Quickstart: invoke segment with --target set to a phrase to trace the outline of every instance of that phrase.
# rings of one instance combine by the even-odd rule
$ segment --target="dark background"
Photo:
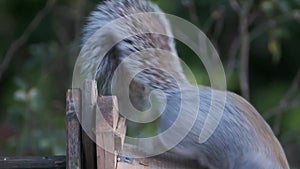
[[[99,1],[90,0],[0,0],[0,140],[0,155],[16,156],[21,155],[58,155],[65,154],[65,92],[71,85],[73,66],[80,50],[81,29],[88,14]],[[254,1],[246,0],[156,0],[155,2],[167,13],[181,17],[191,22],[200,28],[211,40],[218,51],[223,63],[227,77],[228,89],[248,98],[268,122],[284,147],[292,167],[300,169],[300,161],[298,157],[300,153],[300,92],[299,88],[300,74],[300,0],[285,1],[277,0]],[[203,65],[191,50],[181,42],[177,42],[177,46],[180,57],[184,60],[193,71],[199,84],[209,85],[209,80]],[[249,85],[249,89],[243,88],[241,84]]]

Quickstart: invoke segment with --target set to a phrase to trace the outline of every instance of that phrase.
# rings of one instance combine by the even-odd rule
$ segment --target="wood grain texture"
[[[0,169],[65,169],[66,167],[66,157],[64,156],[31,156],[29,157],[0,157]]]
[[[97,104],[98,108],[96,114],[96,132],[97,154],[97,163],[98,169],[115,169],[116,167],[116,162],[117,154],[115,150],[115,133],[117,128],[118,118],[119,116],[117,100],[115,96],[100,96],[97,100]]]
[[[82,167],[82,156],[81,137],[81,127],[77,117],[76,112],[75,110],[80,111],[81,111],[81,94],[80,89],[69,89],[67,92],[66,102],[66,106],[67,126],[67,148],[66,153],[67,169],[81,169]]]
[[[100,131],[102,132],[97,132],[96,139],[97,137],[97,165],[98,169],[115,169],[116,167],[116,160],[117,156],[116,152],[114,148],[114,133],[111,131],[106,132]]]
[[[96,111],[97,115],[96,117],[96,121],[99,125],[100,128],[98,129],[107,130],[111,129],[116,130],[119,117],[118,103],[117,100],[116,96],[99,96],[97,99],[97,107]]]
[[[115,150],[117,151],[121,151],[123,148],[124,143],[126,134],[126,119],[124,118],[120,118],[119,122],[118,123],[114,138],[115,146]]]
[[[157,156],[145,158],[134,158],[132,164],[127,163],[123,162],[118,162],[117,165],[117,169],[205,169],[205,168],[198,165],[197,161],[191,160],[183,159],[178,156],[173,155],[172,153],[167,152],[165,153]],[[133,146],[129,144],[124,144],[124,150],[120,153],[126,156],[126,154],[130,154],[136,150],[137,149]]]
[[[86,80],[83,85],[82,90],[82,114],[80,115],[81,119],[82,131],[83,156],[83,164],[85,169],[96,169],[96,145],[94,141],[92,140],[95,140],[95,113],[98,94],[97,88],[96,81],[92,80]]]

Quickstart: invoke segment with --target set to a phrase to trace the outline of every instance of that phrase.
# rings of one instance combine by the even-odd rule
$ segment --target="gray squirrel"
[[[159,114],[158,134],[167,130],[179,119],[180,126],[169,136],[160,138],[162,143],[167,147],[169,141],[176,138],[176,130],[184,129],[186,124],[193,121],[192,125],[187,133],[175,146],[170,148],[170,152],[182,157],[198,160],[200,164],[211,169],[289,169],[287,159],[279,142],[268,125],[257,111],[245,99],[231,92],[215,90],[207,87],[198,87],[190,84],[184,74],[175,48],[175,44],[168,21],[157,5],[145,0],[111,0],[99,5],[96,10],[92,12],[83,31],[83,45],[88,46],[81,51],[84,58],[83,65],[83,71],[92,67],[97,70],[94,76],[99,82],[100,93],[104,95],[117,95],[120,106],[120,112],[124,106],[124,111],[133,112],[130,116],[135,117],[138,111],[150,114],[157,110],[148,107],[155,107],[155,99],[158,105],[164,101],[163,109]],[[219,124],[211,136],[203,143],[199,143],[199,136],[210,109],[219,111],[222,106],[222,98],[225,99]],[[126,22],[117,22],[101,32],[97,31],[119,18],[126,18]],[[98,51],[108,46],[112,45],[101,58]],[[130,16],[144,13],[154,14],[148,17],[139,16],[135,17]],[[149,29],[148,33],[139,34],[140,29]],[[135,110],[125,108],[129,101]],[[151,33],[151,29],[162,33]],[[113,78],[118,71],[119,78]],[[182,102],[186,106],[180,107]],[[158,51],[151,50],[158,49]]]

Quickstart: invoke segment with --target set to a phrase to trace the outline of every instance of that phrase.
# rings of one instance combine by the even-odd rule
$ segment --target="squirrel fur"
[[[163,91],[165,95],[166,105],[163,113],[160,118],[159,132],[162,132],[172,125],[178,115],[181,95],[183,93],[189,96],[185,101],[191,107],[195,106],[194,100],[200,99],[197,118],[190,131],[181,142],[172,149],[170,151],[185,158],[189,158],[198,160],[200,164],[211,169],[290,169],[283,150],[279,142],[268,125],[254,107],[241,97],[231,92],[215,90],[207,87],[197,87],[190,84],[184,74],[175,48],[175,44],[171,30],[167,19],[162,15],[155,15],[145,19],[139,18],[135,20],[130,20],[123,25],[119,25],[110,30],[103,36],[93,36],[97,31],[106,25],[117,19],[140,13],[162,13],[158,6],[146,0],[111,0],[99,5],[96,10],[92,12],[83,31],[83,44],[85,45],[90,40],[90,44],[95,46],[88,50],[92,50],[102,46],[109,40],[113,41],[121,34],[125,32],[134,35],[117,42],[104,56],[100,63],[98,55],[90,56],[86,55],[86,66],[90,63],[97,63],[97,69],[96,78],[98,78],[100,89],[100,93],[106,95],[111,95],[113,89],[118,87],[116,94],[121,105],[128,98],[122,98],[122,91],[129,87],[129,98],[133,106],[141,111],[146,110],[149,106],[149,98],[153,90],[158,90]],[[207,141],[203,143],[199,143],[199,133],[208,114],[210,108],[220,106],[211,104],[212,96],[213,92],[216,96],[216,103],[222,103],[217,99],[221,96],[225,95],[226,100],[222,117],[220,122],[215,131]],[[113,78],[116,68],[123,64],[122,70],[124,75],[128,74],[132,74],[137,67],[147,67],[135,75],[128,86],[122,85],[122,81],[117,81],[113,84]],[[151,49],[155,48],[170,52],[167,54],[154,52],[148,55],[138,54],[134,57],[127,57],[132,54],[149,48]],[[156,29],[164,34],[155,34],[151,33],[137,34],[136,33],[140,26],[146,26],[152,29]],[[191,118],[191,109],[185,108],[182,110],[188,122]],[[162,138],[162,142],[167,141]],[[126,59],[125,63],[121,63]]]

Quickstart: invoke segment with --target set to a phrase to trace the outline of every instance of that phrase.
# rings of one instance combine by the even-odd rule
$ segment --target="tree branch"
[[[265,119],[268,119],[274,116],[277,116],[282,114],[286,111],[297,107],[300,105],[300,98],[295,98],[294,100],[290,100],[299,88],[300,84],[300,69],[299,69],[296,74],[288,90],[282,99],[280,100],[279,105],[271,109],[263,114],[263,117],[264,115]]]
[[[238,52],[240,48],[240,36],[238,36],[234,38],[233,42],[232,42],[227,55],[228,57],[226,65],[226,69],[227,81],[231,81],[230,80],[232,76],[232,74],[235,68],[236,62],[236,57]]]
[[[275,17],[266,22],[263,23],[255,28],[251,31],[249,33],[250,42],[251,42],[256,38],[267,31],[281,24],[291,20],[300,20],[300,11],[298,10],[279,16]],[[240,37],[236,37],[231,44],[227,55],[228,57],[227,66],[226,64],[227,75],[227,79],[230,79],[232,75],[232,73],[235,67],[237,53],[241,46],[241,39]]]
[[[248,28],[248,18],[253,1],[254,0],[249,0],[245,1],[239,14],[240,20],[240,29],[241,47],[240,76],[240,83],[241,93],[244,98],[248,100],[249,100],[249,53],[250,44]]]
[[[185,0],[180,2],[182,2],[182,5],[186,6],[188,9],[189,14],[192,22],[197,26],[200,27],[199,19],[197,13],[196,6],[194,0]]]
[[[47,15],[54,5],[56,0],[48,0],[44,8],[40,10],[33,20],[30,23],[26,29],[20,37],[11,44],[8,50],[5,55],[3,60],[0,66],[0,81],[4,73],[8,67],[16,51],[26,43],[30,36],[38,26],[46,15]]]
[[[266,22],[264,22],[251,31],[250,35],[251,41],[259,36],[263,33],[285,22],[287,22],[291,20],[296,20],[300,21],[300,10],[296,10],[291,12],[290,12],[286,14],[279,16],[276,17],[271,19]]]
[[[240,6],[236,0],[229,0],[229,2],[232,8],[237,12],[241,11],[241,7]]]

